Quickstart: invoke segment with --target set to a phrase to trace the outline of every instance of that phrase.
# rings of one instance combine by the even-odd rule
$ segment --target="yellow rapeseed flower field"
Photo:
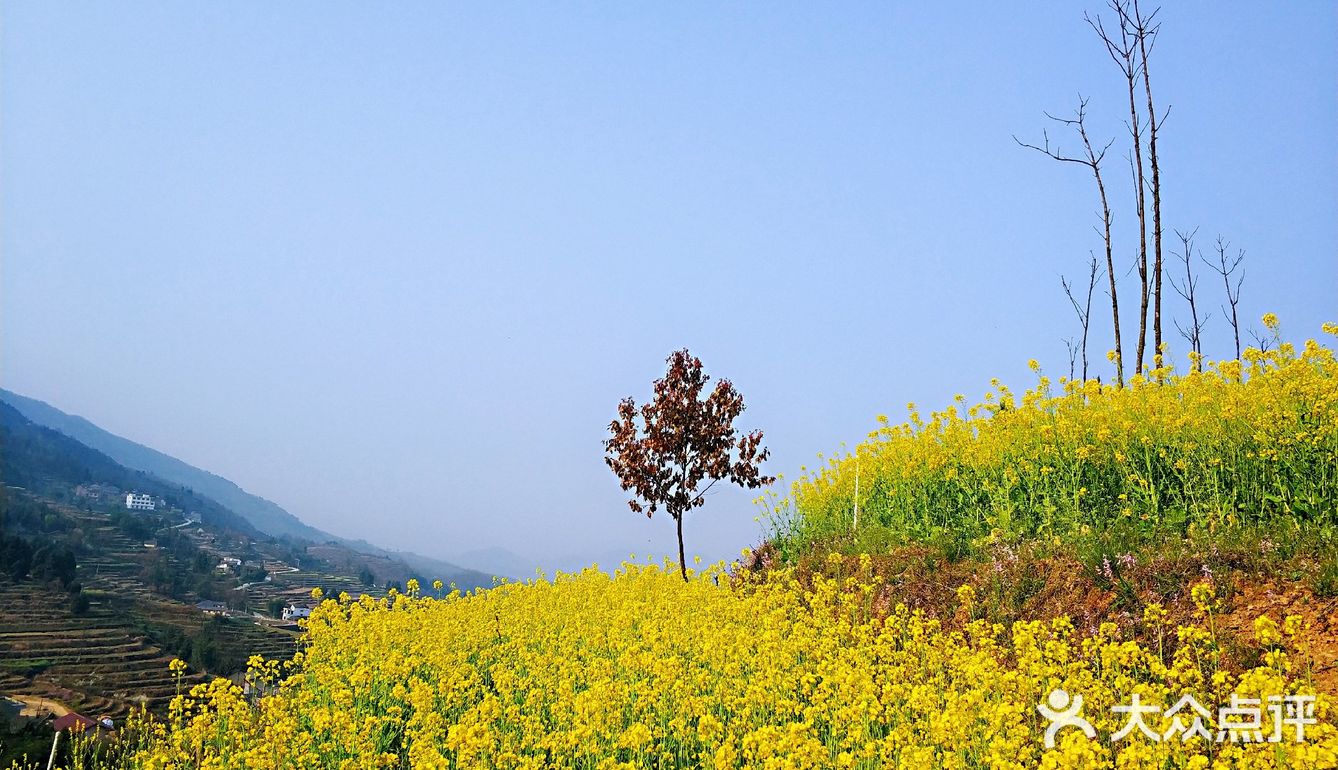
[[[799,477],[784,500],[771,500],[779,539],[791,541],[791,553],[854,529],[857,506],[859,530],[881,530],[890,542],[989,536],[1050,537],[1122,523],[1148,532],[1237,524],[1268,524],[1281,518],[1331,525],[1338,521],[1338,366],[1333,350],[1311,339],[1299,350],[1275,336],[1271,350],[1247,349],[1242,361],[1192,362],[1188,373],[1177,374],[1167,365],[1118,388],[1092,381],[1059,381],[1057,390],[1045,375],[1020,397],[997,381],[981,403],[967,407],[964,396],[925,418],[911,404],[908,421],[894,426],[886,417],[857,449]],[[1338,334],[1338,324],[1325,324],[1325,334]],[[1275,332],[1277,319],[1265,317]]]
[[[1338,732],[1330,693],[1315,692],[1303,618],[1259,616],[1250,639],[1220,639],[1215,621],[1223,593],[1210,577],[1186,589],[1198,613],[1191,625],[1173,625],[1160,603],[1141,607],[1140,644],[1109,622],[1081,633],[1069,619],[998,624],[985,620],[975,587],[957,587],[958,613],[951,626],[901,605],[866,556],[854,561],[834,553],[820,574],[784,567],[757,573],[715,566],[680,580],[675,565],[625,564],[612,575],[593,569],[475,592],[422,595],[417,581],[386,599],[325,598],[307,623],[306,643],[292,662],[252,660],[249,693],[222,679],[177,697],[165,718],[142,717],[124,732],[115,757],[83,766],[154,768],[1030,768],[1338,768]],[[858,488],[859,530],[883,531],[905,541],[951,537],[1057,540],[1068,534],[1130,526],[1150,533],[1243,525],[1333,530],[1338,514],[1338,364],[1332,350],[1310,340],[1299,351],[1276,338],[1274,349],[1177,373],[1165,366],[1116,389],[1097,382],[1040,382],[1019,397],[1000,384],[973,408],[960,396],[947,409],[894,426],[887,420],[854,452],[802,477],[779,505],[777,539],[794,554],[854,529]]]
[[[1215,733],[1217,708],[1232,696],[1260,699],[1310,693],[1300,651],[1291,647],[1301,622],[1297,618],[1260,621],[1261,664],[1237,677],[1217,668],[1217,643],[1207,624],[1163,630],[1177,642],[1163,653],[1118,637],[1112,624],[1085,638],[1067,621],[1015,623],[1010,629],[978,620],[957,631],[900,606],[882,617],[871,611],[871,597],[880,588],[865,559],[863,569],[804,585],[787,569],[741,584],[716,565],[683,583],[673,565],[626,565],[612,577],[595,569],[461,596],[326,599],[308,622],[309,645],[292,665],[253,661],[252,682],[275,687],[265,696],[249,698],[226,679],[197,687],[174,703],[166,720],[141,727],[132,766],[147,768],[627,768],[1070,767],[1183,768],[1212,767],[1334,767],[1338,743],[1329,698],[1319,695],[1302,744],[1287,726],[1279,742],[1243,743],[1178,737],[1155,741],[1139,731],[1112,742],[1125,720],[1110,708],[1133,697],[1166,708],[1188,693],[1215,714],[1205,727]],[[1067,728],[1047,750],[1043,739],[1048,722],[1036,708],[1056,688],[1079,696],[1097,738]],[[1174,731],[1176,718],[1149,717],[1152,732]],[[1277,717],[1265,708],[1260,730],[1267,740]],[[1143,622],[1163,624],[1165,615],[1152,606]],[[1211,613],[1211,589],[1203,588],[1202,610]]]

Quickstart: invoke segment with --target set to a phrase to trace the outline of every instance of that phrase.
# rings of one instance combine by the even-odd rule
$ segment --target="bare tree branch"
[[[1093,145],[1086,129],[1086,110],[1088,101],[1079,94],[1078,98],[1079,104],[1073,118],[1060,118],[1045,112],[1047,118],[1076,130],[1083,144],[1083,156],[1066,155],[1057,146],[1052,149],[1047,130],[1043,132],[1043,145],[1038,145],[1026,143],[1014,136],[1014,140],[1021,146],[1035,150],[1057,161],[1080,164],[1091,171],[1098,191],[1102,209],[1101,220],[1106,259],[1106,273],[1109,278],[1107,293],[1111,300],[1117,382],[1121,387],[1124,381],[1123,360],[1117,286],[1115,276],[1111,228],[1112,218],[1100,165],[1114,140],[1110,140],[1098,151]],[[1089,286],[1087,305],[1089,316],[1091,291],[1095,283],[1094,277]],[[1084,322],[1084,352],[1086,345],[1086,322]],[[1084,380],[1087,375],[1084,362]]]
[[[1135,26],[1129,13],[1129,0],[1110,0],[1110,6],[1115,12],[1119,27],[1117,40],[1114,34],[1107,31],[1101,18],[1084,13],[1084,18],[1097,34],[1126,80],[1130,115],[1128,125],[1132,139],[1131,165],[1133,169],[1139,234],[1138,269],[1140,280],[1139,334],[1136,349],[1135,373],[1142,373],[1145,355],[1148,310],[1150,294],[1147,245],[1146,208],[1144,185],[1144,169],[1142,155],[1142,122],[1139,115],[1136,97],[1136,83],[1145,63],[1140,57],[1140,46]]]
[[[1197,291],[1198,278],[1193,273],[1194,240],[1198,227],[1187,233],[1177,230],[1176,234],[1182,245],[1180,257],[1184,267],[1185,275],[1183,284],[1178,284],[1174,278],[1169,279],[1174,290],[1187,302],[1190,312],[1190,324],[1188,328],[1182,327],[1178,320],[1174,322],[1177,329],[1191,346],[1193,371],[1202,371],[1202,331],[1211,316],[1211,312],[1200,319],[1197,304]]]
[[[1160,24],[1154,21],[1161,8],[1154,9],[1146,18],[1142,15],[1138,0],[1133,0],[1132,6],[1133,14],[1130,18],[1128,4],[1114,6],[1123,9],[1122,25],[1131,26],[1139,49],[1143,82],[1147,105],[1153,225],[1154,255],[1152,278],[1154,301],[1153,316],[1154,358],[1161,355],[1162,343],[1161,299],[1162,295],[1163,267],[1160,169],[1157,145],[1159,125],[1153,100],[1148,63],[1149,52],[1153,49],[1160,30]]]
[[[1074,294],[1072,286],[1065,277],[1061,275],[1061,285],[1074,310],[1082,330],[1080,346],[1082,369],[1082,378],[1084,382],[1088,379],[1088,343],[1091,313],[1091,302],[1095,287],[1098,280],[1100,270],[1096,256],[1089,253],[1089,282],[1083,304],[1080,304]],[[1070,349],[1070,380],[1074,376],[1073,355],[1074,351]]]
[[[1261,352],[1267,353],[1271,348],[1276,339],[1276,335],[1269,336],[1261,333],[1255,329],[1251,328],[1248,332],[1255,342],[1255,347]]]
[[[1240,249],[1234,258],[1228,258],[1226,254],[1231,244],[1219,235],[1214,246],[1217,256],[1217,263],[1202,260],[1223,279],[1227,304],[1220,307],[1231,323],[1234,335],[1236,359],[1240,359],[1242,352],[1238,307],[1241,289],[1245,275],[1243,264],[1245,251]],[[1239,268],[1239,272],[1233,289],[1232,277]]]

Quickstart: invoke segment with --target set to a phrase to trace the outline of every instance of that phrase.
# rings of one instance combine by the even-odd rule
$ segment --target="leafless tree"
[[[1083,155],[1077,156],[1065,155],[1058,146],[1052,148],[1047,132],[1043,132],[1044,142],[1040,146],[1023,142],[1014,135],[1014,140],[1021,146],[1038,151],[1057,161],[1082,165],[1091,171],[1098,191],[1102,209],[1101,218],[1106,260],[1106,272],[1109,279],[1109,295],[1111,299],[1117,384],[1124,385],[1123,361],[1118,297],[1113,259],[1111,228],[1112,216],[1101,171],[1101,164],[1114,140],[1107,142],[1100,151],[1096,151],[1091,141],[1085,125],[1087,101],[1079,95],[1079,105],[1073,118],[1059,118],[1045,112],[1046,117],[1076,130],[1083,144]]]
[[[1074,380],[1076,363],[1078,352],[1078,346],[1072,337],[1068,337],[1063,340],[1065,344],[1069,363],[1069,381]]]
[[[1147,246],[1146,207],[1142,150],[1142,121],[1137,106],[1136,87],[1143,65],[1139,58],[1139,41],[1128,10],[1128,0],[1111,0],[1110,7],[1115,10],[1119,28],[1117,35],[1108,31],[1100,18],[1085,13],[1084,18],[1101,39],[1113,61],[1117,64],[1126,81],[1130,114],[1128,126],[1132,136],[1131,163],[1133,169],[1139,236],[1139,246],[1137,266],[1141,284],[1138,340],[1136,348],[1135,373],[1142,373],[1145,354],[1148,310],[1150,294]]]
[[[1261,352],[1266,353],[1270,350],[1277,339],[1276,334],[1271,335],[1267,335],[1258,331],[1257,329],[1251,328],[1249,334],[1255,342],[1255,347]]]
[[[1095,286],[1098,280],[1100,270],[1096,256],[1091,253],[1088,268],[1089,282],[1083,303],[1079,303],[1073,291],[1073,285],[1061,274],[1061,285],[1075,312],[1081,328],[1081,335],[1079,349],[1081,354],[1082,378],[1084,382],[1088,379],[1088,343],[1091,313],[1091,302]],[[1070,349],[1070,379],[1073,378],[1074,351]]]
[[[1161,8],[1154,9],[1147,17],[1142,15],[1138,0],[1132,0],[1132,17],[1129,13],[1130,7],[1127,3],[1114,5],[1118,11],[1122,7],[1122,25],[1131,27],[1138,46],[1143,83],[1147,104],[1148,126],[1148,154],[1151,173],[1151,187],[1154,261],[1152,270],[1154,355],[1160,354],[1163,340],[1161,310],[1163,275],[1162,228],[1160,172],[1157,140],[1159,131],[1170,110],[1159,119],[1156,112],[1150,83],[1149,54],[1154,46],[1160,29],[1160,23],[1155,20]]]
[[[1234,336],[1236,358],[1239,359],[1242,353],[1240,327],[1238,316],[1238,305],[1245,272],[1243,265],[1245,251],[1240,249],[1234,257],[1228,258],[1227,253],[1231,244],[1218,235],[1215,245],[1217,260],[1216,264],[1207,260],[1203,261],[1223,279],[1227,303],[1221,307],[1223,313],[1231,323]],[[1239,274],[1236,278],[1234,289],[1232,283],[1232,277],[1239,269]]]
[[[1199,318],[1196,292],[1198,279],[1193,273],[1194,238],[1198,230],[1196,229],[1187,233],[1177,230],[1176,234],[1182,243],[1181,260],[1184,266],[1185,277],[1183,284],[1178,284],[1174,278],[1169,279],[1173,289],[1187,302],[1190,312],[1190,323],[1188,327],[1182,327],[1178,320],[1174,322],[1177,329],[1190,345],[1191,352],[1196,354],[1192,364],[1194,371],[1201,371],[1202,343],[1202,332],[1212,313]]]

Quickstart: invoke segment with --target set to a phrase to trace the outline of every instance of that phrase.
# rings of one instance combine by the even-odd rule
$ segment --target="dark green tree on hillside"
[[[650,518],[657,509],[663,508],[676,524],[681,575],[687,581],[683,534],[683,516],[692,509],[705,505],[705,494],[721,480],[751,489],[771,483],[775,478],[762,475],[759,466],[768,458],[768,450],[761,446],[762,431],[739,434],[732,423],[745,409],[743,398],[726,378],[718,381],[707,397],[701,398],[710,377],[704,373],[701,361],[684,349],[670,354],[666,376],[654,382],[654,398],[638,408],[631,396],[620,401],[617,418],[609,424],[611,437],[604,442],[607,464],[619,478],[623,490],[634,492],[628,507]]]

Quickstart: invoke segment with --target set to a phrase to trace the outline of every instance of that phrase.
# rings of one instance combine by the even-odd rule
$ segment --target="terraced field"
[[[317,587],[332,596],[338,596],[342,591],[355,598],[365,594],[378,598],[387,595],[384,589],[366,586],[349,576],[320,571],[298,569],[281,562],[266,562],[264,566],[269,576],[269,580],[247,584],[239,588],[248,606],[255,610],[265,607],[271,599],[278,598],[286,604],[294,604],[301,606],[312,604],[311,591]]]
[[[91,601],[88,613],[76,616],[68,608],[68,595],[33,583],[0,583],[0,693],[50,698],[85,714],[120,716],[141,704],[155,710],[163,707],[176,692],[177,683],[167,667],[175,655],[155,644],[146,629],[173,629],[188,637],[199,633],[210,619],[191,604],[155,594],[143,580],[144,566],[159,555],[141,543],[126,537],[101,515],[65,509],[61,511],[78,522],[87,542],[98,544],[91,554],[81,554],[77,575]],[[251,653],[280,658],[291,656],[297,646],[298,634],[260,624],[247,617],[214,624],[208,636],[216,646],[244,659]],[[203,681],[215,672],[189,671],[182,683],[186,686]]]
[[[124,615],[96,601],[85,616],[71,615],[61,595],[26,584],[0,584],[0,671],[0,691],[17,695],[30,695],[59,701],[82,713],[120,716],[141,703],[155,709],[164,705],[175,692],[176,685],[167,668],[172,657],[149,643],[127,623]],[[190,683],[204,680],[204,675],[193,671],[185,680]]]
[[[286,659],[296,652],[302,633],[296,626],[262,614],[275,597],[287,604],[310,604],[313,587],[334,594],[385,596],[383,589],[368,587],[333,564],[329,569],[294,569],[270,544],[251,542],[197,528],[181,532],[213,560],[236,555],[245,548],[262,552],[268,579],[246,583],[219,597],[218,587],[227,592],[227,576],[217,577],[211,598],[226,599],[232,607],[247,606],[250,611],[230,611],[225,619],[208,616],[193,605],[203,597],[178,592],[175,599],[153,589],[151,574],[192,575],[192,567],[157,545],[164,531],[144,536],[127,535],[106,512],[80,510],[48,500],[41,501],[66,521],[69,540],[78,557],[77,579],[90,601],[87,613],[74,615],[67,592],[33,582],[0,582],[0,694],[53,700],[81,713],[121,717],[140,705],[162,711],[178,689],[168,664],[177,656],[214,670],[189,670],[182,684],[187,687],[220,674],[238,679],[249,655],[258,654],[270,659]]]

